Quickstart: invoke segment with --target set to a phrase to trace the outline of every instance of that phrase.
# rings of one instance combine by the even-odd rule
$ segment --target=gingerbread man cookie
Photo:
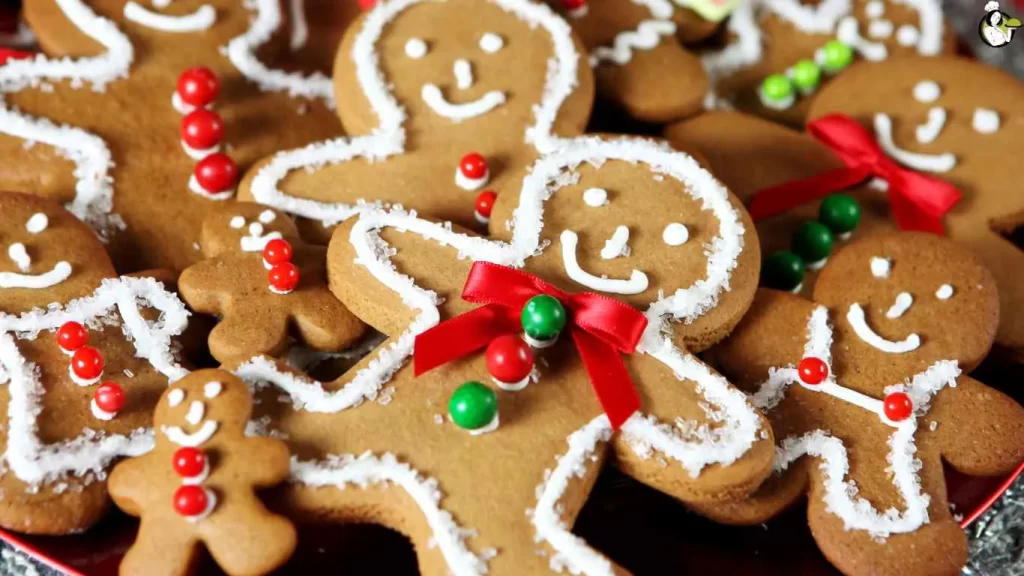
[[[327,256],[331,289],[356,314],[389,338],[344,377],[325,385],[280,369],[271,360],[257,359],[238,366],[234,371],[274,397],[287,391],[293,403],[262,402],[260,408],[299,453],[283,503],[298,515],[387,524],[413,539],[424,574],[541,574],[564,568],[587,574],[623,573],[611,561],[568,532],[600,468],[610,458],[631,476],[686,501],[711,501],[749,492],[766,474],[772,460],[771,433],[743,395],[691,354],[720,340],[739,320],[755,290],[759,253],[749,222],[736,199],[689,156],[641,139],[574,139],[533,165],[518,194],[499,195],[490,224],[493,241],[399,210],[370,210],[337,228]]]
[[[811,301],[781,292],[763,291],[731,337],[707,355],[752,394],[753,402],[768,412],[778,439],[776,475],[748,500],[697,509],[719,520],[746,524],[761,523],[808,494],[808,518],[813,536],[825,556],[846,575],[958,575],[967,557],[966,536],[951,514],[946,495],[943,462],[971,476],[1005,474],[1024,461],[1024,410],[1011,399],[965,375],[984,359],[993,341],[1000,314],[995,279],[968,250],[946,239],[924,233],[898,232],[860,238],[834,256],[820,274]]]
[[[275,154],[249,173],[242,185],[241,197],[332,226],[358,213],[363,200],[396,203],[463,226],[481,228],[478,220],[488,217],[496,193],[507,187],[516,188],[514,178],[542,152],[557,145],[557,135],[581,134],[589,117],[594,91],[592,72],[568,24],[545,5],[526,0],[448,0],[439,3],[420,0],[389,0],[380,2],[350,25],[338,53],[334,76],[338,113],[349,136]],[[303,233],[315,233],[324,244],[329,237],[319,225]]]
[[[365,327],[328,290],[326,278],[326,248],[302,244],[295,225],[286,215],[256,204],[241,202],[213,212],[205,218],[200,241],[203,253],[208,259],[185,270],[178,281],[182,297],[194,311],[219,317],[220,321],[208,337],[212,356],[222,362],[242,356],[248,358],[260,354],[279,355],[287,349],[293,338],[315,350],[334,352],[347,348],[363,334]]]
[[[740,5],[727,23],[727,40],[724,46],[707,51],[702,58],[713,88],[707,103],[711,107],[727,106],[797,127],[802,125],[818,89],[857,59],[874,62],[911,55],[936,56],[955,53],[955,34],[945,20],[938,0],[827,0],[811,5],[795,0],[751,0]]]
[[[326,104],[331,104],[330,80],[322,75],[306,77],[273,68],[262,60],[286,49],[285,19],[279,0],[230,0],[155,2],[112,0],[33,0],[25,2],[25,14],[48,57],[9,61],[0,68],[0,149],[8,160],[0,170],[0,187],[56,198],[109,239],[109,250],[119,270],[127,272],[158,267],[179,271],[203,258],[196,248],[202,214],[217,201],[232,198],[240,171],[271,152],[321,138],[336,131],[336,122]]]
[[[120,575],[191,575],[200,546],[204,546],[219,566],[229,575],[267,574],[289,559],[297,542],[295,528],[286,518],[270,513],[255,494],[257,489],[275,486],[288,477],[290,457],[285,443],[275,440],[244,435],[253,404],[247,384],[223,370],[201,370],[184,377],[164,392],[152,418],[157,440],[152,451],[118,464],[110,475],[109,490],[116,504],[124,511],[142,519],[137,537],[121,563]]]
[[[1018,230],[1023,222],[1024,201],[1011,166],[1024,111],[1024,85],[1005,72],[970,60],[958,58],[909,58],[851,69],[848,76],[821,93],[822,100],[811,108],[810,119],[815,120],[837,113],[847,114],[865,126],[887,157],[907,169],[954,185],[963,198],[941,219],[950,237],[971,247],[993,273],[999,290],[1001,321],[995,343],[1018,358],[1024,358],[1024,279],[1019,272],[1024,266],[1024,255]],[[848,91],[856,89],[856,97]]]
[[[156,400],[169,382],[185,374],[175,357],[176,339],[186,327],[188,314],[182,302],[152,278],[115,277],[109,258],[90,228],[54,202],[26,195],[0,193],[0,219],[5,257],[0,262],[0,378],[5,391],[0,397],[0,424],[4,465],[0,481],[0,526],[15,531],[39,534],[65,534],[86,529],[100,519],[109,506],[105,481],[107,467],[116,457],[141,454],[152,447],[153,436],[147,429]]]

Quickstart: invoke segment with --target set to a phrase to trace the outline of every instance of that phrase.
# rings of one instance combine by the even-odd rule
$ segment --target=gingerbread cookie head
[[[0,251],[0,311],[7,313],[21,313],[36,308],[45,308],[55,302],[66,302],[89,294],[99,286],[102,280],[115,275],[111,262],[98,238],[88,227],[56,203],[43,199],[15,193],[0,193]]]
[[[152,418],[157,440],[151,453],[120,463],[111,474],[108,489],[120,508],[142,519],[139,534],[119,567],[122,574],[159,573],[184,576],[189,573],[199,545],[204,545],[216,562],[229,574],[269,573],[286,561],[294,549],[297,534],[289,521],[268,511],[255,495],[255,490],[276,485],[288,477],[289,453],[281,441],[245,436],[253,399],[246,384],[226,371],[208,370],[194,372],[165,390]]]
[[[218,323],[209,336],[209,348],[212,355],[221,362],[240,357],[250,358],[261,354],[280,355],[295,341],[318,351],[337,352],[354,343],[364,332],[364,326],[328,290],[325,274],[325,248],[317,246],[308,246],[299,239],[295,225],[287,215],[256,204],[240,202],[210,213],[204,221],[201,236],[202,252],[210,258],[183,270],[178,285],[183,298],[194,311],[219,317]]]
[[[894,161],[911,170],[937,177],[954,185],[963,197],[942,220],[950,237],[971,246],[995,276],[1000,295],[1001,322],[996,344],[1016,353],[1024,349],[1024,286],[1017,271],[1024,263],[1024,252],[1014,240],[1014,232],[1020,224],[1024,202],[1013,172],[1005,167],[1012,164],[1016,125],[1024,115],[1024,87],[1010,75],[977,62],[958,58],[907,58],[851,69],[820,95],[810,112],[812,120],[833,113],[848,114],[872,131],[879,147]]]

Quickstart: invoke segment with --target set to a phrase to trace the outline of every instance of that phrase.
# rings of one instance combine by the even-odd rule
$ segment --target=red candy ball
[[[299,284],[300,276],[299,269],[293,264],[289,262],[283,262],[272,267],[268,274],[268,282],[278,293],[288,293],[294,290]]]
[[[814,357],[808,357],[801,360],[798,366],[798,372],[800,380],[804,383],[810,385],[816,385],[820,384],[826,380],[829,374],[829,370],[827,364],[821,359]]]
[[[372,9],[375,4],[376,4],[376,0],[358,0],[358,4],[360,8],[364,11]]]
[[[203,451],[193,447],[183,447],[176,450],[172,458],[172,463],[175,473],[184,478],[192,478],[200,476],[206,467],[206,456]]]
[[[488,171],[488,167],[486,159],[480,154],[473,152],[462,157],[459,166],[461,173],[467,178],[474,180],[478,180],[485,177]]]
[[[62,325],[57,332],[57,342],[61,349],[69,352],[73,352],[81,348],[87,344],[88,340],[88,333],[84,327],[78,322],[70,321]]]
[[[496,192],[489,190],[485,190],[478,195],[475,201],[475,209],[477,213],[489,219],[496,199]]]
[[[577,10],[583,7],[587,4],[587,0],[562,0],[562,3],[565,8],[569,10]]]
[[[174,495],[173,504],[176,511],[183,516],[197,516],[203,513],[206,509],[209,503],[209,498],[207,492],[203,487],[196,485],[183,485],[176,490]]]
[[[292,246],[286,241],[282,239],[273,239],[267,243],[263,251],[263,257],[265,261],[273,267],[279,264],[290,262],[292,260],[293,252]]]
[[[224,129],[223,121],[218,113],[202,108],[197,108],[182,118],[181,125],[181,139],[191,148],[201,150],[212,148],[222,141]]]
[[[92,380],[101,376],[104,368],[104,360],[100,352],[94,348],[88,346],[84,346],[75,351],[71,363],[71,367],[74,375],[83,380]]]
[[[902,392],[895,392],[886,396],[884,402],[884,412],[887,418],[894,422],[899,422],[905,420],[910,417],[913,412],[913,402],[907,394]]]
[[[180,75],[177,82],[177,93],[182,101],[194,107],[203,107],[213,102],[219,93],[219,81],[216,75],[206,67],[195,67],[187,70]]]
[[[211,193],[218,193],[232,189],[236,186],[238,178],[238,168],[234,161],[224,153],[213,153],[202,159],[195,167],[194,174],[196,179],[202,188]]]
[[[486,350],[486,362],[488,371],[497,381],[505,383],[517,383],[529,376],[534,366],[534,357],[530,346],[521,338],[515,335],[502,335],[491,341]]]
[[[98,407],[105,412],[112,413],[116,413],[124,407],[125,403],[124,391],[117,383],[107,381],[100,385],[95,391],[93,399]]]

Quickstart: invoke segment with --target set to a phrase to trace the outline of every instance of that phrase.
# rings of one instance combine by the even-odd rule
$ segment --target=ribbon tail
[[[938,235],[945,235],[945,229],[941,219],[927,214],[903,195],[896,193],[889,193],[890,210],[898,226],[902,230],[927,232]]]
[[[786,212],[796,207],[816,200],[835,192],[851,188],[865,181],[872,173],[869,168],[862,166],[835,169],[804,179],[789,182],[760,190],[754,196],[749,205],[749,213],[755,222]]]
[[[641,406],[640,398],[621,357],[618,351],[598,338],[580,329],[572,329],[571,333],[596,395],[614,430],[618,430]]]
[[[510,318],[504,309],[494,306],[483,306],[448,320],[416,336],[414,347],[414,374],[418,376],[448,362],[467,355],[486,346],[498,336],[519,331],[521,326],[514,318]]]

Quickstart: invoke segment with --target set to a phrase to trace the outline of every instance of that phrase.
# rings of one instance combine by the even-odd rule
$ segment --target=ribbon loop
[[[516,269],[486,262],[476,262],[472,267],[462,293],[463,300],[483,305],[478,308],[444,322],[418,335],[414,347],[414,371],[417,376],[441,365],[480,350],[496,337],[521,331],[520,311],[532,297],[543,294],[557,298],[566,309],[569,317],[566,329],[570,332],[596,394],[614,429],[618,429],[640,406],[640,399],[620,355],[634,353],[647,325],[646,317],[631,306],[609,297],[592,293],[568,294],[537,277]]]
[[[925,231],[941,235],[945,234],[942,219],[961,198],[959,191],[948,182],[901,167],[887,156],[866,128],[850,117],[833,113],[807,124],[807,131],[817,140],[834,152],[846,167],[760,190],[751,201],[750,214],[757,221],[785,212],[795,207],[862,183],[874,176],[888,182],[888,194],[893,217],[901,229]]]

